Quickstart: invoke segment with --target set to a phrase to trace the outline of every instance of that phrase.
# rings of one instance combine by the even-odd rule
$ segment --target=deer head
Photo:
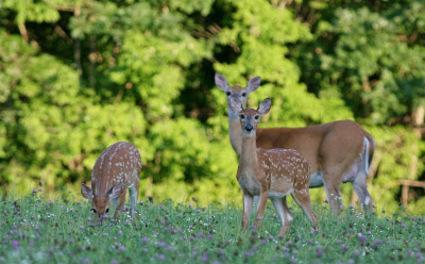
[[[246,107],[247,99],[249,94],[254,91],[260,86],[261,82],[260,76],[254,77],[249,80],[247,87],[243,88],[236,85],[232,87],[230,86],[224,76],[217,73],[215,75],[215,83],[220,89],[224,91],[227,97],[227,101],[228,107],[227,107],[229,115],[235,116],[237,113],[233,112],[230,106],[232,100],[233,100],[244,107]]]
[[[91,188],[84,183],[82,183],[81,188],[81,192],[84,198],[92,200],[92,206],[91,211],[97,216],[99,221],[102,223],[104,219],[108,217],[110,201],[116,199],[117,199],[123,188],[121,185],[116,185],[110,188],[108,192],[104,194],[95,194]]]
[[[256,110],[248,108],[249,109],[244,109],[244,106],[237,101],[232,98],[230,101],[230,107],[232,111],[238,115],[241,124],[242,132],[243,136],[253,137],[256,133],[256,129],[259,122],[262,116],[263,116],[269,112],[271,108],[271,99],[267,98],[261,102]]]

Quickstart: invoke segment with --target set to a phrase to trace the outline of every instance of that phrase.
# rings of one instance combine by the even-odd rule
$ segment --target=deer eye
[[[225,93],[229,96],[232,94],[230,93],[232,92],[228,91]]]
[[[97,212],[95,208],[91,208],[90,211],[94,213],[96,213]]]
[[[245,117],[245,115],[241,114],[239,115],[240,119],[244,119]]]
[[[245,91],[244,93],[243,91],[242,96],[245,97],[246,95]]]
[[[105,213],[108,213],[109,212],[109,208],[108,207],[105,211]]]
[[[259,119],[259,115],[255,115],[254,117],[256,121],[257,120]]]

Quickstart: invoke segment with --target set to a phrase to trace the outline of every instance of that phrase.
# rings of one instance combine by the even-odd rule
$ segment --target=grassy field
[[[294,220],[290,230],[284,239],[279,239],[276,235],[280,226],[271,205],[269,205],[264,224],[257,234],[240,231],[240,209],[211,206],[207,208],[193,208],[182,205],[174,205],[170,202],[158,204],[147,202],[139,203],[137,217],[132,221],[123,213],[118,224],[109,222],[101,226],[91,226],[88,220],[91,214],[88,203],[78,204],[58,202],[45,202],[38,199],[29,197],[18,201],[5,200],[0,202],[0,263],[167,263],[280,263],[284,262],[309,263],[379,263],[388,262],[425,263],[425,218],[396,215],[390,218],[365,217],[348,208],[337,218],[331,216],[326,208],[314,208],[320,222],[320,231],[316,234],[312,233],[307,219],[297,208],[293,208]]]

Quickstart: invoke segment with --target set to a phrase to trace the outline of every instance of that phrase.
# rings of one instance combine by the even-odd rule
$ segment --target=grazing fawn
[[[134,216],[137,200],[139,185],[139,176],[142,168],[141,157],[136,147],[130,143],[124,142],[117,142],[106,149],[96,161],[91,176],[91,184],[92,188],[90,188],[83,183],[81,187],[81,194],[87,199],[92,200],[92,210],[97,216],[101,224],[106,217],[109,211],[110,201],[114,204],[115,208],[114,218],[118,219],[119,213],[124,207],[126,196],[126,190],[129,189],[130,201],[130,208],[131,216]]]
[[[257,148],[256,141],[256,135],[257,125],[261,117],[270,111],[271,105],[271,99],[267,98],[259,106],[257,110],[251,109],[243,109],[239,102],[231,101],[231,108],[238,115],[242,129],[242,135],[241,150],[237,175],[238,181],[243,192],[243,209],[242,226],[245,230],[248,225],[252,205],[253,197],[259,196],[259,200],[254,227],[255,229],[259,227],[263,218],[266,205],[267,199],[270,198],[280,218],[282,226],[278,235],[283,236],[289,226],[289,216],[284,209],[284,201],[282,198],[290,194],[298,204],[304,211],[316,230],[317,224],[316,217],[312,211],[310,203],[309,188],[309,164],[296,150],[279,148],[267,149]]]
[[[362,205],[365,210],[373,210],[373,202],[367,188],[367,177],[370,163],[373,157],[374,149],[374,139],[356,123],[349,120],[343,120],[300,128],[284,128],[286,127],[257,129],[256,138],[257,146],[265,149],[278,148],[288,148],[297,150],[308,162],[310,166],[310,188],[324,186],[331,209],[337,215],[343,207],[340,194],[340,185],[345,182],[353,183],[355,191]],[[261,81],[259,77],[251,78],[245,88],[237,86],[231,87],[223,76],[215,74],[215,84],[226,93],[227,98],[230,140],[233,148],[237,154],[241,155],[242,131],[237,113],[232,110],[230,104],[231,100],[238,102],[245,107],[249,94],[256,90],[260,85]],[[284,205],[286,210],[286,202]]]

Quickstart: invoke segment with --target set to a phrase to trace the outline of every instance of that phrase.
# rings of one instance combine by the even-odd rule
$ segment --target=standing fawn
[[[289,226],[289,216],[284,208],[284,201],[282,198],[290,194],[298,204],[304,211],[316,230],[317,222],[315,216],[311,209],[309,191],[309,164],[296,150],[279,148],[267,149],[257,148],[256,139],[257,124],[262,116],[269,112],[271,105],[271,99],[265,99],[259,106],[257,110],[251,109],[243,109],[239,103],[232,100],[230,105],[233,111],[238,114],[242,130],[242,135],[241,150],[237,175],[238,181],[243,192],[243,210],[242,225],[245,230],[248,225],[250,213],[252,206],[253,197],[259,196],[259,200],[254,227],[254,229],[258,228],[261,224],[264,215],[267,199],[270,198],[280,218],[282,226],[278,235],[283,236]]]
[[[373,203],[367,188],[367,177],[370,163],[373,157],[374,149],[374,139],[356,123],[349,120],[343,120],[300,128],[284,128],[286,127],[257,129],[256,138],[257,146],[265,149],[278,148],[288,148],[297,150],[308,162],[310,166],[310,188],[324,186],[327,195],[327,199],[333,212],[338,214],[343,207],[340,194],[340,185],[345,182],[352,182],[364,210],[373,210]],[[233,99],[245,107],[248,96],[260,86],[261,78],[255,77],[250,79],[246,88],[242,88],[237,86],[231,87],[223,76],[215,74],[215,84],[226,93],[228,113],[230,138],[232,146],[237,154],[241,155],[242,130],[237,113],[231,109],[230,103]],[[283,210],[287,210],[285,201]]]
[[[83,183],[81,187],[81,192],[84,198],[92,200],[92,210],[98,217],[101,224],[106,217],[109,211],[110,201],[114,204],[115,208],[114,218],[118,219],[119,213],[124,207],[126,196],[126,190],[129,189],[130,201],[130,208],[131,216],[134,216],[139,187],[139,177],[142,167],[141,158],[139,152],[135,146],[126,142],[117,142],[106,149],[96,161],[91,176],[91,184],[92,188],[90,188]]]

